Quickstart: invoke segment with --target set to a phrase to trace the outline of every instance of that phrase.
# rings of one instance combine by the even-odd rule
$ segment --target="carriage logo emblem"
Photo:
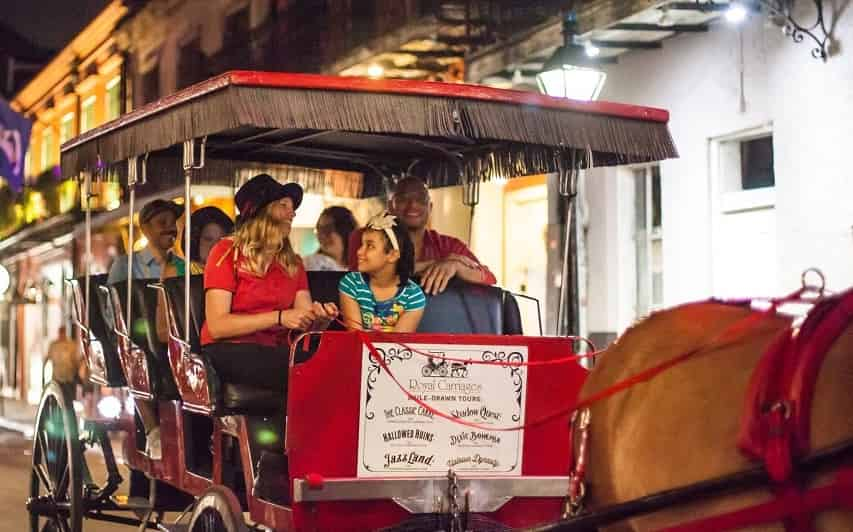
[[[426,364],[422,366],[421,373],[423,377],[438,377],[461,378],[467,378],[468,374],[468,363],[456,362],[451,362],[441,358],[446,356],[445,352],[430,351],[430,355]]]

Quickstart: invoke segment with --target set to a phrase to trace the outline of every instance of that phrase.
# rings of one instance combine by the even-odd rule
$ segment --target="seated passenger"
[[[429,294],[438,294],[445,290],[450,279],[457,277],[470,283],[492,285],[496,283],[496,278],[488,268],[480,262],[462,241],[449,235],[443,235],[427,227],[432,208],[432,204],[426,184],[418,177],[407,177],[397,182],[389,204],[389,212],[397,218],[407,230],[413,243],[415,252],[415,274],[419,276],[424,291]],[[356,252],[360,246],[361,232],[356,230],[350,238],[348,263],[351,270],[358,270],[358,263]]]
[[[207,206],[193,212],[191,216],[191,227],[189,256],[191,263],[191,273],[203,273],[208,256],[213,246],[225,236],[231,234],[234,229],[234,223],[225,212],[214,206]],[[184,275],[183,263],[173,266],[168,264],[162,278]],[[185,239],[182,235],[178,242],[181,251],[185,257],[188,255],[185,249]]]
[[[303,197],[303,189],[296,183],[281,184],[265,173],[252,178],[236,192],[235,201],[240,213],[233,237],[226,237],[213,246],[206,265],[204,275],[206,319],[201,332],[202,349],[224,381],[237,384],[244,384],[277,392],[282,398],[282,406],[286,397],[289,360],[289,335],[290,330],[323,329],[337,314],[337,306],[312,302],[304,268],[289,239],[292,221]]]
[[[316,253],[304,257],[305,270],[310,271],[347,271],[348,246],[351,233],[359,227],[352,212],[344,206],[332,206],[323,210],[317,221],[315,230],[320,247]]]
[[[190,256],[191,274],[199,274],[203,273],[208,256],[214,244],[233,231],[234,224],[227,214],[215,206],[208,206],[197,210],[191,214]],[[168,329],[165,311],[166,302],[161,295],[158,299],[156,322],[158,339],[165,344],[168,340]],[[184,261],[177,264],[167,264],[161,271],[161,280],[184,275]],[[185,257],[187,256],[184,238],[180,238],[179,245],[181,250]]]
[[[171,252],[177,236],[176,221],[183,211],[183,207],[173,202],[155,198],[140,209],[138,220],[141,231],[147,240],[146,247],[133,255],[131,268],[129,273],[127,255],[117,256],[110,269],[107,282],[113,284],[130,279],[160,279],[168,268],[183,271],[184,261]],[[159,419],[155,403],[139,399],[135,401],[136,409],[140,416],[146,435],[146,453],[154,460],[161,460],[161,449]]]
[[[129,276],[133,279],[160,279],[162,275],[162,270],[170,265],[183,271],[183,260],[171,252],[177,236],[177,228],[176,221],[183,212],[183,207],[173,202],[160,199],[155,199],[146,204],[139,212],[138,222],[142,233],[147,241],[146,247],[133,255],[132,271]],[[128,279],[128,263],[126,254],[115,258],[110,269],[107,283],[111,284]]]
[[[389,332],[415,332],[421,319],[426,302],[424,292],[411,278],[414,264],[414,249],[408,233],[391,215],[384,213],[370,219],[361,236],[361,245],[357,251],[358,263],[358,272],[350,272],[343,277],[339,284],[341,311],[348,328],[358,330],[375,330]]]

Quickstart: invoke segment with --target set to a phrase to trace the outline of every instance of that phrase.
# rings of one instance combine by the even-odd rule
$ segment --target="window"
[[[232,46],[236,44],[246,42],[249,38],[250,23],[248,6],[241,9],[231,14],[226,18],[223,39],[223,46]]]
[[[53,136],[53,131],[48,126],[42,133],[40,160],[40,171],[44,171],[50,168],[53,162],[54,141]]]
[[[636,282],[636,309],[638,317],[647,315],[651,311],[660,307],[663,303],[663,269],[662,236],[661,179],[659,165],[634,169],[636,266],[637,277]]]
[[[742,190],[749,190],[758,188],[773,187],[775,183],[773,148],[773,140],[772,136],[740,141],[741,183]]]
[[[775,183],[773,137],[767,128],[757,128],[732,138],[722,139],[715,141],[718,145],[720,192],[724,194],[743,191],[773,188]]]
[[[121,77],[115,77],[108,82],[106,86],[106,121],[110,121],[120,116],[122,110],[121,99]]]
[[[206,62],[206,57],[200,49],[200,43],[197,37],[196,39],[184,45],[180,48],[180,52],[178,76],[178,89],[184,88],[207,78],[205,68]]]
[[[95,115],[94,113],[96,100],[96,96],[93,95],[82,101],[81,108],[80,132],[83,133],[93,128],[95,124]]]
[[[160,94],[159,66],[157,63],[155,66],[143,74],[142,81],[143,104],[149,103],[158,99]]]
[[[74,112],[69,112],[62,117],[60,125],[60,130],[59,141],[60,145],[66,142],[74,137]]]

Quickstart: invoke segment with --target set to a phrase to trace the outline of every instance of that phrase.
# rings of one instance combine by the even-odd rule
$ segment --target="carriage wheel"
[[[189,526],[189,532],[243,532],[247,531],[242,515],[240,504],[233,492],[221,486],[213,486],[204,492],[199,498],[194,509]]]
[[[439,372],[440,377],[447,377],[449,372],[447,366],[445,365],[441,365],[438,372]]]
[[[83,515],[82,490],[82,454],[77,429],[77,421],[70,395],[55,382],[50,382],[45,389],[37,415],[33,446],[31,479],[28,506],[30,513],[30,532],[81,532]]]

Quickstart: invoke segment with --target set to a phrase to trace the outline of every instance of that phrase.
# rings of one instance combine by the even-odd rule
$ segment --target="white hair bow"
[[[397,225],[396,217],[386,211],[372,217],[368,222],[366,226],[369,229],[380,231],[384,231],[388,237],[394,249],[400,251],[399,243],[393,230],[393,227]]]

